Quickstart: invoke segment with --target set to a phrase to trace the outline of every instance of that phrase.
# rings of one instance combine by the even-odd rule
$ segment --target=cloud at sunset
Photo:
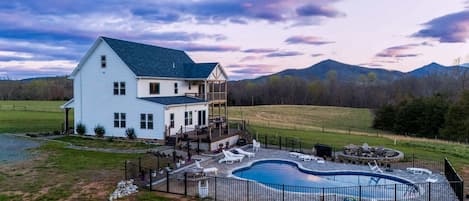
[[[205,0],[190,1],[180,0],[141,1],[125,0],[117,2],[104,2],[85,0],[79,2],[48,0],[39,1],[31,0],[13,1],[0,1],[0,74],[15,79],[38,76],[60,75],[69,74],[99,35],[183,50],[198,62],[219,62],[223,65],[240,63],[254,65],[245,70],[229,71],[238,77],[254,75],[247,73],[256,71],[256,75],[262,75],[273,70],[282,70],[288,67],[295,68],[302,68],[329,58],[351,63],[370,63],[380,64],[384,68],[394,68],[392,64],[383,61],[395,62],[398,58],[401,66],[410,68],[434,61],[445,62],[453,62],[455,55],[468,54],[460,51],[468,49],[469,27],[468,1],[444,4],[436,0],[429,0],[417,13],[422,19],[381,15],[373,14],[372,10],[362,9],[371,4],[381,4],[393,13],[402,13],[397,3],[405,7],[409,2],[399,0],[390,4],[368,0],[360,3],[338,0],[317,0],[313,1],[291,0],[261,0],[257,1],[237,0],[221,0],[217,1]],[[254,70],[266,66],[277,66],[268,70]],[[431,42],[434,47],[423,45],[422,40]],[[431,10],[436,4],[441,10]],[[381,23],[392,20],[393,24]],[[370,28],[378,31],[363,31]]]
[[[423,24],[424,28],[413,34],[414,37],[429,38],[433,38],[443,43],[464,43],[469,37],[469,10],[461,11],[462,12],[453,13],[433,19]]]

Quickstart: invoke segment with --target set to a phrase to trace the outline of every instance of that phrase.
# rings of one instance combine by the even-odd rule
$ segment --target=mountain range
[[[409,72],[404,72],[393,70],[389,70],[377,68],[369,68],[357,65],[352,65],[339,62],[334,60],[328,59],[320,62],[309,67],[301,69],[288,69],[269,75],[259,77],[251,80],[257,82],[262,82],[272,76],[282,76],[280,77],[288,76],[297,77],[306,80],[326,80],[330,71],[335,71],[336,79],[345,82],[351,82],[358,81],[361,77],[366,76],[370,73],[374,73],[380,82],[388,82],[410,76],[419,78],[432,75],[455,75],[458,73],[464,72],[469,69],[468,67],[456,66],[445,66],[434,62]]]

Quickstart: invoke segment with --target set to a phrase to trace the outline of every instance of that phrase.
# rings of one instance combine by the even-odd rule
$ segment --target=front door
[[[198,113],[198,124],[199,126],[206,125],[206,111],[204,110],[199,110]]]

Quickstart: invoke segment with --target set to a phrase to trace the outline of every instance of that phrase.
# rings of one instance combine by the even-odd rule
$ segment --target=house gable
[[[228,80],[228,77],[224,69],[218,64],[211,72],[208,77],[207,80]]]

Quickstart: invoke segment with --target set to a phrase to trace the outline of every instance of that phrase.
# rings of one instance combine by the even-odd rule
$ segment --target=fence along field
[[[64,112],[59,108],[65,101],[0,101],[0,133],[9,133],[38,132],[50,132],[62,129],[62,125],[64,121]]]

